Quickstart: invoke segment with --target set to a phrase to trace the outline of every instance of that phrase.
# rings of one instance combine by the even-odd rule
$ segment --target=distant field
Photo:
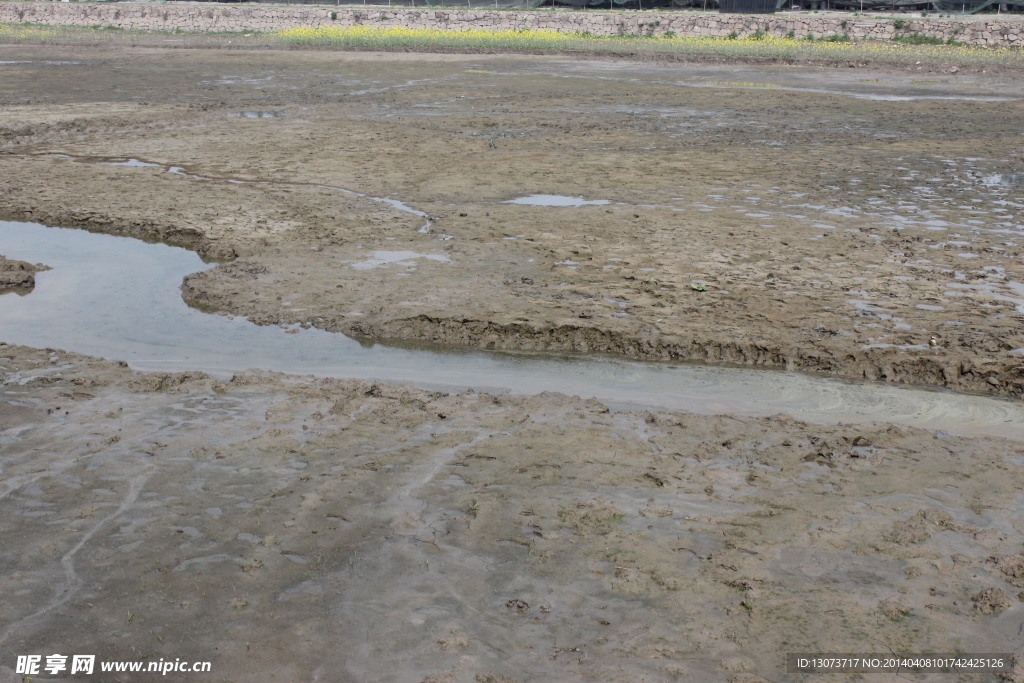
[[[603,37],[583,33],[569,34],[546,30],[481,30],[449,31],[395,27],[379,28],[365,26],[300,28],[264,33],[208,33],[128,31],[111,27],[78,27],[19,24],[0,24],[0,42],[83,45],[106,44],[193,47],[251,48],[299,48],[396,51],[455,52],[517,52],[539,54],[557,53],[654,59],[698,60],[855,65],[871,64],[932,69],[1018,69],[1024,66],[1024,50],[1017,48],[985,48],[951,44],[937,44],[923,36],[904,36],[900,42],[853,42],[844,34],[779,38],[757,33],[723,38],[668,36],[637,36]]]

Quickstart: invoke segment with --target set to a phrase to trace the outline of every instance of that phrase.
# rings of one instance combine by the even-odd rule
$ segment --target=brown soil
[[[115,363],[11,346],[2,348],[0,637],[5,652],[213,660],[215,680],[780,680],[782,652],[1011,651],[1021,625],[1019,443],[943,437],[899,426],[817,428],[794,421],[610,411],[600,404],[557,395],[511,398],[475,393],[445,395],[385,385],[253,375],[222,383],[197,375],[135,375]],[[1021,100],[865,99],[828,90],[1021,95],[1020,80],[920,83],[889,73],[815,71],[819,93],[764,86],[806,84],[800,69],[635,65],[536,57],[0,46],[4,80],[0,88],[0,211],[4,216],[183,244],[225,264],[187,279],[183,294],[193,304],[270,324],[300,322],[368,338],[493,348],[566,349],[653,358],[708,360],[1023,395],[1019,219],[1012,182],[1024,167],[1020,140]],[[551,209],[503,203],[534,192],[612,200],[611,204]],[[411,251],[422,256],[366,269],[375,251]],[[429,214],[433,224],[382,202],[388,196]],[[162,166],[111,165],[134,158]],[[716,87],[680,87],[693,78]]]

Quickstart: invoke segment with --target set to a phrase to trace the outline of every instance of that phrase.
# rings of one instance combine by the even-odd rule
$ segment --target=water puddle
[[[76,65],[83,64],[79,61],[57,60],[5,60],[0,61],[0,65],[34,64],[53,66]]]
[[[246,320],[204,313],[186,306],[179,293],[184,275],[212,267],[187,250],[125,238],[26,223],[0,222],[0,252],[12,258],[48,264],[53,269],[38,274],[35,292],[25,297],[0,296],[0,341],[43,348],[58,348],[124,361],[140,371],[202,370],[221,377],[250,368],[333,377],[348,377],[409,383],[427,387],[465,388],[522,394],[554,391],[599,399],[611,405],[629,404],[700,413],[759,416],[786,413],[803,420],[820,423],[884,421],[966,434],[992,434],[1024,439],[1024,403],[944,392],[845,382],[793,373],[696,365],[651,363],[599,357],[470,352],[444,352],[361,344],[347,337],[314,329],[261,327]]]
[[[743,81],[717,81],[713,80],[703,82],[703,85],[710,86],[732,88],[753,88],[757,89],[766,88],[781,88],[779,84],[767,82]]]
[[[997,95],[930,94],[923,92],[916,94],[902,94],[871,92],[855,89],[832,89],[809,85],[784,85],[768,83],[729,81],[678,81],[676,85],[687,87],[761,89],[770,88],[794,92],[818,94],[835,95],[874,101],[887,101],[898,102],[928,100],[945,100],[987,102],[1015,101],[1020,98]]]
[[[250,119],[265,119],[282,117],[284,116],[283,112],[275,111],[259,111],[251,110],[228,114],[227,116]]]
[[[355,96],[381,93],[396,89],[408,88],[428,84],[435,84],[451,80],[456,76],[447,76],[440,78],[432,78],[412,79],[401,83],[386,85],[382,84],[378,87],[365,88],[351,91],[347,94],[350,96]]]
[[[440,262],[450,262],[450,258],[440,254],[428,254],[411,251],[393,251],[379,250],[373,252],[372,258],[353,263],[351,267],[357,270],[368,270],[391,264],[407,266],[415,266],[415,259],[423,259]]]
[[[954,282],[947,285],[954,291],[948,291],[944,293],[951,296],[960,296],[963,290],[973,291],[985,295],[991,299],[1012,304],[1017,312],[1024,314],[1024,283],[1008,281],[997,283],[985,283],[971,284]],[[998,285],[1003,285],[1014,294],[1011,295],[995,290]]]
[[[686,201],[685,208],[661,207],[673,210],[732,211],[762,221],[761,225],[778,224],[790,219],[807,220],[812,216],[829,216],[829,222],[813,221],[810,226],[830,230],[839,229],[880,241],[891,231],[912,228],[924,230],[949,239],[941,242],[927,238],[922,241],[928,248],[938,250],[950,245],[960,247],[953,254],[959,259],[976,260],[983,258],[976,245],[975,236],[984,236],[988,249],[997,253],[1016,245],[1006,240],[1000,245],[991,244],[992,235],[1004,235],[1012,239],[1024,235],[1024,204],[1019,199],[1015,183],[1024,182],[1024,174],[1014,169],[995,168],[979,158],[967,157],[952,159],[923,157],[905,160],[907,165],[894,166],[898,178],[915,183],[908,189],[895,194],[889,185],[882,184],[878,187],[882,194],[846,205],[833,206],[820,201],[807,201],[806,193],[773,186],[764,198],[743,195],[744,190],[705,194],[700,202]],[[844,189],[834,185],[821,188],[841,195]],[[860,185],[860,178],[845,178],[850,187]]]
[[[931,95],[888,95],[860,93],[856,94],[838,91],[808,89],[804,91],[824,94],[845,95],[865,100],[903,102],[908,101],[931,100],[944,101],[948,100],[978,102],[1012,102],[1021,98],[997,96]]]
[[[1024,187],[1024,173],[1008,173],[1004,174],[993,174],[982,178],[981,183],[987,186],[999,185],[1003,185],[1020,187]]]
[[[588,205],[606,205],[611,203],[610,200],[588,200],[584,198],[567,196],[544,194],[533,194],[526,196],[517,198],[503,202],[507,204],[514,204],[549,207],[576,207]]]
[[[158,163],[146,162],[135,158],[131,158],[124,161],[108,162],[104,162],[109,165],[135,167],[153,167],[164,168],[164,166]],[[67,158],[65,154],[65,158]]]

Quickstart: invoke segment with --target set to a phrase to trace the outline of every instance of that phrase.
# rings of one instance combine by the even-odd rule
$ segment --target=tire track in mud
[[[0,632],[0,643],[5,643],[12,633],[17,630],[23,632],[49,613],[67,603],[85,583],[81,576],[75,571],[75,557],[100,530],[129,510],[134,505],[148,480],[156,470],[154,466],[146,465],[137,472],[130,474],[129,488],[122,498],[116,510],[103,518],[86,531],[75,545],[60,558],[59,563],[62,577],[55,588],[52,597],[45,605],[35,612],[10,624]],[[46,471],[45,475],[53,475],[53,471]]]

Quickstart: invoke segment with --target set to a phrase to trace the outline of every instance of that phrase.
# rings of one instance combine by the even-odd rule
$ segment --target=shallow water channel
[[[427,350],[363,344],[342,335],[312,329],[261,327],[243,319],[204,313],[185,305],[179,293],[183,276],[212,267],[189,250],[132,239],[28,223],[0,222],[0,252],[10,258],[46,264],[53,269],[37,274],[37,286],[28,296],[0,295],[0,341],[43,348],[56,348],[129,362],[133,368],[146,371],[203,370],[221,378],[246,369],[411,383],[428,387],[466,388],[523,394],[551,391],[597,398],[612,405],[631,404],[708,414],[725,413],[754,416],[785,413],[803,420],[820,423],[888,421],[962,434],[985,434],[1024,438],[1024,403],[938,391],[846,382],[789,372],[683,364],[654,363],[599,357]]]

